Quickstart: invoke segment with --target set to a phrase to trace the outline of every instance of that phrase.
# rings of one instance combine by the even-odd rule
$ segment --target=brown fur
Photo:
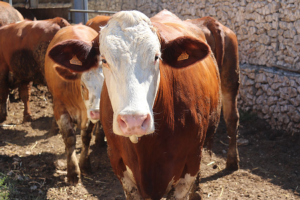
[[[86,125],[88,120],[87,117],[87,111],[81,95],[81,74],[71,72],[62,65],[67,64],[68,67],[78,67],[69,63],[70,61],[75,54],[80,59],[84,59],[81,67],[87,69],[98,66],[98,62],[97,58],[99,51],[93,49],[94,38],[98,38],[97,32],[86,26],[78,25],[76,26],[70,26],[60,30],[57,33],[49,45],[45,59],[45,76],[48,87],[53,97],[54,115],[64,139],[67,155],[67,171],[68,181],[73,184],[76,184],[79,180],[82,171],[83,172],[88,173],[90,169],[89,152],[89,146],[91,138],[91,132],[94,125],[91,122],[88,127]],[[71,123],[77,123],[77,127],[81,129],[82,141],[83,144],[79,164],[78,163],[75,150],[76,140],[75,132]],[[94,62],[89,62],[90,60],[94,60]]]
[[[240,80],[239,71],[238,44],[236,36],[233,31],[223,25],[212,17],[203,17],[203,18],[188,20],[185,21],[193,24],[200,28],[205,36],[207,42],[215,56],[217,61],[220,73],[221,79],[222,94],[223,114],[227,127],[227,131],[229,138],[229,146],[227,158],[226,168],[232,170],[237,170],[239,167],[239,158],[236,140],[237,140],[238,133],[239,115],[237,107],[237,95],[238,93]],[[166,10],[164,10],[151,18],[151,21],[165,22],[172,20],[181,21],[178,17]],[[209,149],[212,145],[213,135],[207,135],[207,143]]]
[[[173,40],[182,37],[198,39],[195,44],[205,41],[205,37],[201,30],[189,23],[180,21],[175,18],[168,18],[168,21],[173,23],[157,22],[153,23],[155,27],[158,31],[163,44],[168,44],[172,46],[168,47],[164,46],[162,48],[166,54],[161,56],[166,58],[160,64],[160,83],[153,110],[156,130],[153,134],[141,137],[137,144],[133,144],[128,138],[116,135],[112,131],[112,122],[113,112],[106,85],[104,84],[101,97],[100,107],[100,117],[107,140],[109,157],[114,171],[120,180],[123,176],[127,166],[131,169],[136,182],[137,189],[142,198],[156,200],[163,197],[171,180],[177,181],[182,178],[187,174],[194,176],[198,174],[200,166],[201,152],[206,135],[215,131],[219,121],[221,102],[221,89],[218,69],[214,58],[210,53],[209,47],[205,51],[207,56],[197,55],[201,61],[188,63],[188,67],[184,62],[181,68],[178,63],[169,61],[176,58],[174,53],[168,53],[168,51],[181,52],[186,48],[188,52],[193,47],[188,44],[183,44],[185,40],[179,41],[180,45],[173,45]],[[127,195],[127,199],[131,199],[130,195],[132,191],[124,191]],[[204,42],[202,48],[207,48]],[[179,25],[182,29],[177,30]],[[195,49],[201,52],[201,46],[200,49]]]
[[[99,33],[100,29],[101,26],[105,26],[110,18],[110,16],[98,15],[97,16],[87,21],[86,25],[92,28]]]
[[[211,17],[204,17],[199,19],[187,20],[187,22],[193,23],[203,30],[208,43],[213,51],[218,63],[221,78],[222,96],[222,106],[224,119],[226,123],[228,136],[229,136],[229,147],[227,157],[226,168],[230,170],[237,170],[239,167],[239,156],[237,146],[238,129],[239,119],[239,115],[237,107],[237,97],[239,88],[240,80],[239,71],[238,44],[236,36],[230,29],[224,26],[218,21]],[[211,145],[212,142],[208,140],[208,145]]]
[[[45,84],[44,75],[44,59],[47,48],[51,40],[58,30],[65,25],[70,25],[66,22],[63,26],[58,25],[55,20],[51,20],[39,21],[24,21],[4,26],[0,28],[0,86],[1,84],[0,93],[0,104],[2,108],[2,112],[0,112],[0,122],[3,122],[6,118],[6,100],[8,95],[9,87],[19,87],[20,92],[20,96],[25,106],[24,113],[24,121],[31,120],[29,104],[30,87],[29,83],[32,81],[38,84]],[[22,91],[22,89],[27,91],[28,92]],[[10,79],[8,78],[10,73]]]
[[[24,19],[22,15],[8,3],[0,1],[0,27],[5,25],[19,21],[23,21]]]

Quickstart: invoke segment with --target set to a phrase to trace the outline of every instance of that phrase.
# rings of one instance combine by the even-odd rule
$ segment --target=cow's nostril
[[[141,126],[142,129],[147,129],[149,127],[150,123],[150,115],[148,114],[144,116],[146,117],[145,118]]]
[[[99,119],[100,117],[100,112],[97,110],[92,110],[94,111],[90,111],[90,115],[91,119]]]
[[[120,127],[120,128],[124,128],[122,129],[127,128],[127,123],[126,123],[124,118],[123,117],[119,115],[117,120]]]

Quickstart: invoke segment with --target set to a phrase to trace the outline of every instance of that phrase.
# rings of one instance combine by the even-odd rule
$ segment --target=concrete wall
[[[239,56],[241,67],[241,76],[242,80],[239,101],[240,108],[247,110],[252,110],[260,116],[270,122],[273,128],[286,129],[297,131],[300,120],[300,97],[298,97],[300,92],[300,77],[298,73],[300,70],[300,0],[100,0],[91,0],[88,7],[100,10],[110,10],[115,11],[136,9],[151,17],[163,9],[167,9],[174,13],[182,19],[195,18],[207,16],[212,16],[231,29],[237,34],[239,45]],[[91,19],[94,16],[90,14]],[[286,71],[293,71],[294,73]]]

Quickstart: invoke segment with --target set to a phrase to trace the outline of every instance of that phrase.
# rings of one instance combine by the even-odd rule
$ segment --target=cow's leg
[[[190,198],[191,197],[193,197],[193,200],[195,200],[202,199],[200,198],[202,197],[197,195],[195,190],[196,190],[195,182],[197,175],[195,176],[190,176],[190,174],[186,174],[184,178],[180,178],[176,186],[168,193],[167,200],[186,200]],[[191,192],[195,193],[192,196]],[[196,186],[199,187],[199,186],[200,185]],[[198,199],[196,198],[199,197]],[[193,190],[194,188],[194,192]]]
[[[240,79],[239,75],[239,71],[238,56],[233,56],[225,55],[224,62],[221,73],[222,100],[223,113],[224,119],[226,123],[227,129],[227,133],[229,137],[229,147],[227,156],[226,169],[235,170],[239,169],[239,156],[237,146],[238,129],[239,119],[239,115],[237,105],[237,98],[239,86]],[[231,47],[234,48],[234,45]]]
[[[132,181],[129,174],[131,174],[127,171],[124,172],[124,176],[121,180],[125,196],[126,196],[126,200],[143,200],[143,199],[140,194],[135,183]]]
[[[55,119],[54,117],[52,120],[52,124],[50,132],[51,135],[55,135],[59,132],[59,128]]]
[[[82,173],[88,174],[91,170],[90,160],[89,157],[89,153],[90,143],[92,136],[92,131],[95,125],[90,121],[87,128],[83,130],[81,130],[82,148],[79,163],[79,165]]]
[[[74,129],[73,129],[71,120],[70,116],[64,108],[63,110],[64,106],[61,104],[56,104],[55,99],[54,102],[54,115],[57,121],[58,126],[63,136],[64,141],[66,150],[67,162],[67,174],[68,182],[71,184],[77,184],[80,178],[80,170],[76,156],[76,150],[75,152],[76,142],[76,137]]]
[[[21,99],[24,104],[24,109],[23,122],[26,122],[31,121],[31,114],[29,102],[29,99],[31,91],[31,87],[32,83],[30,82],[23,82],[25,83],[21,83],[21,85],[19,87],[19,94]]]
[[[94,129],[95,137],[95,144],[97,147],[101,147],[105,145],[104,137],[105,137],[103,129],[101,126],[101,124],[99,120],[95,125]]]
[[[201,179],[200,172],[199,172],[194,183],[193,184],[191,191],[190,190],[189,200],[201,200],[203,199],[202,194],[203,196],[202,191],[200,187],[200,181]]]
[[[4,122],[6,120],[7,114],[7,100],[9,92],[8,75],[8,71],[4,71],[0,72],[0,123]],[[1,71],[1,67],[0,65],[0,69]]]

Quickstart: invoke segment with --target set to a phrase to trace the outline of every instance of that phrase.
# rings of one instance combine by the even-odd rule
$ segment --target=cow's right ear
[[[60,77],[66,81],[73,81],[80,78],[82,73],[72,72],[66,68],[58,66],[57,67],[56,65],[55,70]]]
[[[68,80],[72,80],[78,78],[78,73],[80,74],[84,72],[89,70],[94,67],[98,67],[99,63],[99,54],[100,56],[99,47],[99,35],[94,40],[90,42],[86,42],[81,40],[71,39],[73,40],[67,40],[59,43],[50,49],[48,55],[56,63],[60,65],[56,67],[56,70],[61,77]]]

